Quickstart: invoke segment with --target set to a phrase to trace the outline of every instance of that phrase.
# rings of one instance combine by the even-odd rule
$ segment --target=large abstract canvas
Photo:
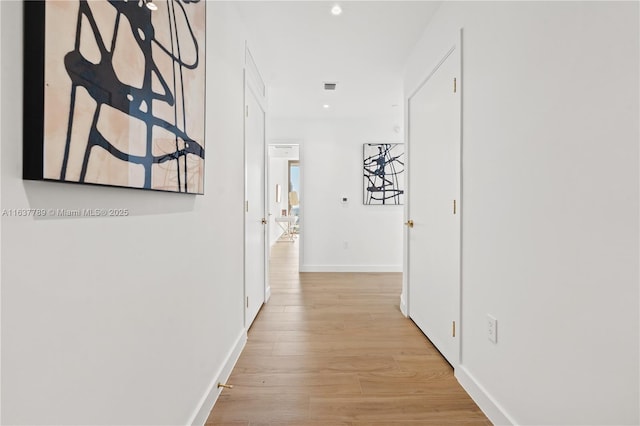
[[[80,0],[26,1],[25,5],[25,53],[24,178],[72,182],[200,194],[204,193],[205,114],[205,0]]]
[[[377,144],[366,143],[363,149],[363,174],[364,178],[363,193],[363,201],[365,205],[399,205],[404,203],[404,145],[399,143]]]

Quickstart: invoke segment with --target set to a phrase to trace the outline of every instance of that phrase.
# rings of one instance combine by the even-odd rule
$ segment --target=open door
[[[244,260],[245,288],[245,327],[249,328],[265,301],[267,269],[266,254],[267,216],[265,202],[266,178],[265,107],[266,103],[264,86],[248,48],[246,54],[245,81],[245,228],[245,256]]]
[[[459,363],[460,321],[460,157],[461,147],[460,46],[459,41],[451,49],[415,92],[408,99],[409,150],[408,185],[408,308],[409,316],[432,342],[453,367]]]

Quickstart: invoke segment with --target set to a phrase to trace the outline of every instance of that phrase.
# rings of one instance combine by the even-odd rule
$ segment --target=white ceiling
[[[393,105],[402,105],[402,73],[409,55],[441,1],[341,1],[337,2],[317,1],[243,1],[236,4],[251,36],[249,47],[268,88],[269,112],[271,117],[304,118],[373,116],[393,113]],[[336,92],[325,92],[323,82],[338,82]],[[340,16],[333,16],[329,9],[338,3],[344,11]],[[330,109],[324,109],[322,104],[330,104]]]

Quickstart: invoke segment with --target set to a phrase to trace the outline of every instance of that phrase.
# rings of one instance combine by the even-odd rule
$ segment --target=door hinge
[[[246,117],[250,116],[249,115],[249,109],[247,104],[246,109]]]
[[[456,337],[456,324],[454,320],[452,323],[452,337]]]
[[[457,211],[457,202],[454,198],[453,203],[453,214],[455,215]]]
[[[245,210],[248,214],[249,210],[249,204],[248,200],[246,201],[245,202]]]
[[[246,306],[248,309],[249,305],[249,299],[250,298],[246,297]]]
[[[456,93],[457,91],[457,80],[455,77],[453,80],[453,92]]]

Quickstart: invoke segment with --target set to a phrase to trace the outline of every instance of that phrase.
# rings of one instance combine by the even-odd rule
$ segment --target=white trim
[[[464,366],[460,365],[454,370],[455,377],[469,395],[494,425],[515,425],[517,424],[486,390]]]
[[[402,313],[408,318],[410,317],[409,279],[410,263],[410,230],[407,222],[411,219],[410,212],[410,206],[411,200],[409,197],[411,185],[410,181],[411,153],[410,154],[411,146],[409,142],[410,135],[409,118],[410,98],[405,96],[404,103],[403,119],[405,132],[404,136],[405,142],[405,196],[403,228],[403,270],[402,285],[400,305]]]
[[[0,338],[0,366],[3,365],[1,361],[2,359],[2,344]],[[0,423],[2,420],[2,404],[0,404]],[[0,105],[0,129],[3,115],[1,113],[1,102]],[[0,241],[2,241],[2,230],[1,232],[2,226],[0,226]],[[2,83],[3,81],[0,76],[0,90],[3,85]],[[0,299],[1,301],[2,287],[0,282]],[[0,383],[2,383],[2,373],[0,368]],[[2,399],[2,391],[0,386],[0,402]],[[0,277],[2,276],[1,271],[2,270],[1,261],[0,263]],[[1,303],[0,305],[0,318],[2,318],[1,311],[2,313]],[[0,211],[2,204],[2,197],[0,197]],[[0,259],[2,258],[1,255],[1,243],[0,246]],[[2,22],[1,15],[0,17],[0,23]],[[0,6],[0,13],[2,9],[2,6]],[[0,184],[1,182],[1,174],[0,172]],[[0,151],[0,159],[1,157],[1,149]],[[0,52],[0,59],[2,56]],[[5,17],[8,15],[5,13]],[[5,26],[6,29],[9,26]],[[1,96],[0,99],[4,99]],[[0,45],[1,47],[1,42]],[[0,51],[1,53],[1,48]],[[5,51],[6,53],[6,48]],[[6,154],[5,157],[6,159]],[[1,183],[0,186],[1,188]]]
[[[375,272],[385,273],[384,272],[402,273],[402,265],[300,265],[300,272]]]
[[[205,393],[199,402],[196,409],[187,423],[189,425],[204,425],[210,414],[218,397],[221,392],[221,388],[218,388],[217,384],[226,382],[239,358],[241,353],[245,346],[247,339],[246,329],[244,329],[229,352],[222,366],[214,377]]]
[[[457,206],[458,254],[457,252],[458,260],[458,309],[456,321],[457,327],[457,364],[462,364],[462,339],[464,332],[464,326],[462,320],[462,314],[463,310],[462,303],[462,249],[463,245],[462,234],[462,217],[464,206],[464,201],[462,195],[462,155],[463,133],[463,116],[462,118],[464,84],[462,76],[462,27],[458,32],[458,36],[455,53],[458,61],[456,91],[458,95],[458,132],[457,136],[458,142],[456,146],[458,159],[457,170],[458,181],[456,194]]]
[[[263,108],[263,139],[262,143],[263,147],[263,185],[262,194],[263,198],[262,217],[267,222],[263,228],[264,248],[263,246],[264,268],[264,284],[263,305],[270,299],[270,252],[271,246],[269,241],[270,237],[270,232],[269,225],[270,221],[269,212],[269,191],[268,187],[269,181],[269,163],[268,146],[266,142],[267,128],[267,122],[266,99]]]
[[[458,133],[459,143],[457,147],[458,153],[458,186],[457,190],[458,210],[458,228],[459,232],[458,249],[458,271],[459,285],[458,294],[459,298],[458,315],[458,333],[460,337],[458,341],[458,363],[463,364],[463,341],[462,337],[464,332],[463,309],[463,288],[464,284],[463,277],[463,224],[464,206],[463,183],[463,154],[464,138],[463,113],[464,91],[463,66],[463,28],[460,28],[458,32],[457,51],[458,61],[458,78],[457,87],[459,94],[459,126]]]
[[[305,220],[304,201],[306,190],[304,186],[304,173],[305,169],[304,167],[305,163],[303,159],[303,153],[304,151],[302,141],[301,139],[298,144],[299,179],[300,193],[298,209],[298,251],[298,268],[299,272],[304,272],[303,268],[304,260],[304,245],[303,241],[305,236],[304,229]]]
[[[271,296],[271,287],[269,281],[268,283],[265,292],[265,302],[266,304],[269,300]]]
[[[246,114],[247,106],[247,71],[245,67],[243,70],[243,108],[242,112],[243,122],[243,201],[242,205],[243,227],[242,231],[243,241],[243,273],[242,277],[243,281],[243,297],[242,301],[243,305],[243,325],[245,329],[248,327],[246,319],[247,317],[247,306],[246,302],[247,294],[247,277],[246,279],[247,262],[246,258],[247,254],[246,245],[247,247],[247,224],[247,200],[248,190],[247,186],[248,182],[247,175],[247,145],[246,136],[247,132],[246,128],[247,124],[247,118]]]

